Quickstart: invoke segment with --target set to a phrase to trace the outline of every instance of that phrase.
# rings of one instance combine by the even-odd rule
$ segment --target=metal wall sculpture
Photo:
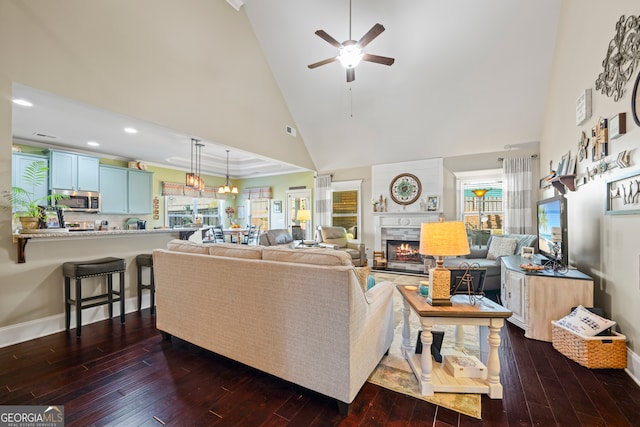
[[[626,18],[622,15],[616,25],[616,34],[609,44],[606,56],[602,64],[604,68],[596,80],[595,87],[605,95],[610,97],[614,96],[614,101],[618,101],[624,94],[624,87],[626,83],[632,76],[640,60],[640,16],[630,16]]]

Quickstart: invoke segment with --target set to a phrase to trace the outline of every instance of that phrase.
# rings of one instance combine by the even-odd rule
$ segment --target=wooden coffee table
[[[452,306],[430,306],[424,296],[420,296],[419,291],[406,289],[402,284],[397,287],[403,298],[404,304],[403,317],[404,315],[402,353],[409,363],[419,382],[422,395],[430,396],[436,392],[471,393],[487,393],[492,399],[502,399],[503,391],[499,376],[500,372],[500,362],[498,352],[501,339],[499,334],[505,319],[511,316],[512,312],[485,297],[476,301],[475,305],[471,304],[467,295],[456,295],[451,297]],[[461,378],[452,376],[444,367],[444,363],[434,363],[431,355],[432,327],[437,324],[443,324],[460,326],[465,325],[479,325],[481,330],[488,326],[488,336],[489,352],[487,362],[487,378]],[[419,316],[422,329],[421,340],[423,347],[421,355],[416,355],[414,347],[410,341],[410,326],[409,319],[410,309]],[[461,347],[461,333],[456,333],[456,347]]]

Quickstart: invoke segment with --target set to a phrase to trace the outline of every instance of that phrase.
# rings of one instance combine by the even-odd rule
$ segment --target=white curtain
[[[315,203],[314,222],[316,226],[321,225],[332,225],[332,218],[331,214],[332,209],[331,186],[331,174],[325,175],[317,175],[315,178]]]
[[[534,231],[532,217],[532,161],[531,157],[524,157],[522,158],[505,158],[503,162],[504,181],[503,186],[504,220],[504,234],[533,234]]]

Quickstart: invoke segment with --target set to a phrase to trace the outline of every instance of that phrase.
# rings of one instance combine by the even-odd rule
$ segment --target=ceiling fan
[[[347,83],[351,82],[355,80],[355,67],[362,61],[372,62],[390,66],[396,60],[392,58],[365,53],[361,50],[366,46],[385,30],[383,25],[377,23],[363,36],[357,41],[353,40],[351,36],[351,0],[349,2],[349,40],[340,43],[335,39],[323,30],[316,31],[315,34],[326,41],[330,44],[339,49],[339,53],[337,57],[330,58],[308,65],[308,68],[313,69],[320,66],[331,63],[337,60],[346,68],[346,77]]]

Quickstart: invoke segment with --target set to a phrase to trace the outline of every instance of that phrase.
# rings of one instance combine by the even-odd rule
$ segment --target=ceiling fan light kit
[[[312,69],[334,62],[338,60],[347,71],[347,83],[351,82],[355,80],[355,72],[354,68],[362,61],[371,62],[389,66],[393,64],[396,59],[393,58],[364,53],[363,49],[372,41],[385,30],[383,25],[377,23],[358,41],[353,40],[351,34],[351,0],[349,3],[349,40],[340,43],[335,39],[323,30],[318,30],[314,33],[339,50],[337,57],[330,58],[308,65],[308,68]]]

